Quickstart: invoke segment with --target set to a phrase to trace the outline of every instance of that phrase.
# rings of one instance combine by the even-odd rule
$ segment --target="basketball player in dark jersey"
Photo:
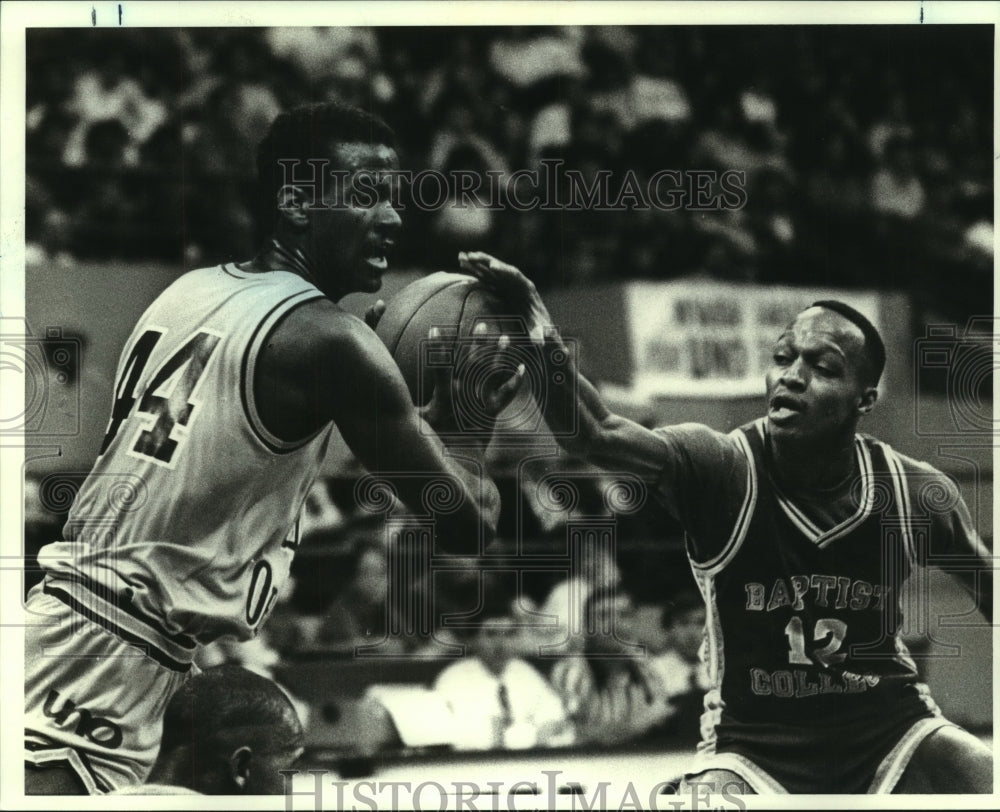
[[[718,791],[739,786],[758,793],[992,792],[992,754],[977,738],[944,719],[922,682],[900,635],[903,618],[902,584],[915,564],[933,554],[962,564],[955,572],[988,620],[993,617],[990,560],[954,482],[931,466],[902,455],[877,439],[857,433],[858,422],[875,407],[886,352],[877,330],[862,314],[838,301],[821,301],[801,312],[778,338],[766,377],[767,415],[726,435],[696,423],[649,430],[610,412],[586,379],[578,378],[578,397],[553,383],[546,395],[546,418],[554,428],[567,429],[574,409],[579,430],[566,448],[610,469],[638,472],[651,484],[663,507],[685,527],[689,560],[706,605],[706,652],[711,682],[705,701],[701,744],[688,778]],[[515,269],[484,254],[472,254],[463,263],[503,279],[509,299],[528,315],[533,336],[550,351],[568,352],[554,331],[541,338],[550,319],[530,282]]]

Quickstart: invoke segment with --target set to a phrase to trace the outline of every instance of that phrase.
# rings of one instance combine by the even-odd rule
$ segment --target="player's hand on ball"
[[[444,336],[438,327],[431,328],[428,337],[431,344],[430,352],[443,356],[448,354],[454,359],[452,364],[435,365],[431,398],[424,410],[424,418],[438,431],[457,431],[462,423],[457,418],[456,408],[464,410],[473,423],[482,428],[486,423],[491,424],[516,396],[524,380],[526,372],[525,365],[519,362],[512,372],[509,356],[510,337],[506,335],[490,334],[486,324],[481,322],[474,329],[471,337],[463,341]]]
[[[519,363],[512,374],[504,375],[504,359],[510,344],[510,337],[502,334],[497,342],[493,365],[493,371],[481,388],[481,399],[486,413],[495,419],[515,398],[525,378],[526,370],[524,363]],[[473,331],[485,335],[486,329],[485,324],[481,324]]]
[[[546,333],[554,330],[551,317],[534,284],[516,267],[483,252],[460,252],[458,256],[461,269],[479,280],[496,294],[507,304],[514,308],[517,315],[525,316],[528,320],[528,333],[538,345],[543,343]]]

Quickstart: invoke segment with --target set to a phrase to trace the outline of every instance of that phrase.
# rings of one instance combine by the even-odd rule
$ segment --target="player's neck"
[[[318,280],[305,252],[291,241],[275,236],[270,239],[250,262],[241,264],[241,269],[251,273],[262,273],[276,271],[285,271],[294,273],[316,284]]]
[[[190,763],[185,764],[183,759],[175,752],[157,758],[145,782],[173,786],[183,783],[184,770],[187,766],[190,776]]]
[[[816,489],[830,489],[835,488],[853,475],[855,465],[854,432],[823,441],[777,441],[772,437],[769,444],[772,474],[779,484],[793,490]]]

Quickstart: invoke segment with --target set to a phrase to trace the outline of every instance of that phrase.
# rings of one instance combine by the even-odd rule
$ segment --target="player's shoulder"
[[[180,290],[187,290],[193,288],[204,288],[217,283],[237,279],[235,266],[228,264],[217,264],[188,270],[180,275],[165,289],[164,293],[174,293]]]
[[[909,490],[927,493],[926,489],[939,489],[953,498],[959,494],[959,487],[953,478],[930,463],[900,452],[887,443],[867,434],[859,434],[858,438],[869,449],[878,449],[885,457],[889,465],[890,471],[901,473],[905,479]]]
[[[327,298],[317,298],[304,302],[290,311],[277,325],[272,336],[272,340],[307,356],[319,355],[327,361],[336,360],[341,361],[365,354],[383,346],[373,331],[359,318],[341,308],[338,304]]]
[[[654,429],[654,433],[674,450],[690,459],[704,459],[708,462],[717,462],[724,458],[736,456],[743,457],[746,444],[742,439],[747,431],[751,430],[754,424],[750,424],[727,433],[719,431],[703,424],[691,422],[666,426]]]
[[[888,443],[868,434],[858,433],[857,440],[870,450],[877,449],[894,464],[898,464],[904,473],[918,473],[922,475],[938,477],[950,481],[950,477],[930,463],[908,455],[896,449]]]
[[[694,422],[687,422],[654,428],[653,432],[659,436],[671,442],[694,442],[727,443],[727,435],[706,425]]]

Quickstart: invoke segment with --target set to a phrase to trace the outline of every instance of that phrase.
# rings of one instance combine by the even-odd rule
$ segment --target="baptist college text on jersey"
[[[947,550],[954,533],[974,533],[953,483],[931,467],[904,457],[879,441],[859,435],[855,441],[856,475],[831,491],[792,493],[783,491],[770,475],[764,419],[725,435],[688,425],[658,431],[674,449],[683,449],[676,466],[665,472],[661,494],[687,531],[690,563],[707,608],[705,651],[712,686],[706,697],[697,769],[731,769],[765,792],[881,792],[898,780],[907,760],[922,738],[945,723],[919,676],[901,636],[904,581],[929,544]],[[918,521],[917,499],[929,487],[936,490],[938,510]]]
[[[64,538],[43,548],[38,558],[47,575],[29,596],[28,611],[49,618],[30,628],[26,650],[26,705],[29,749],[36,764],[61,755],[100,790],[143,778],[157,752],[160,716],[170,694],[188,672],[196,649],[226,634],[247,640],[259,629],[287,577],[298,540],[296,520],[325,455],[330,426],[297,443],[284,443],[264,427],[254,406],[254,370],[259,351],[278,321],[297,305],[324,296],[312,284],[289,272],[248,274],[229,264],[190,272],[173,283],[144,313],[125,346],[118,367],[111,419],[97,461],[77,495],[64,528]],[[96,733],[80,723],[81,711],[108,724]]]

